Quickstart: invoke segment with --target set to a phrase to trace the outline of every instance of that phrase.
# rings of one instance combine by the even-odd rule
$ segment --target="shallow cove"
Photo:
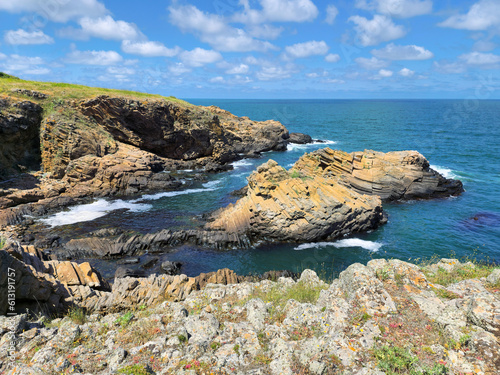
[[[187,171],[185,189],[183,194],[161,194],[128,200],[114,206],[119,208],[108,213],[101,206],[102,216],[94,220],[55,227],[50,231],[67,237],[84,234],[103,227],[120,227],[146,233],[165,228],[183,228],[199,225],[199,216],[236,200],[229,192],[245,186],[245,179],[255,167],[271,158],[288,168],[304,153],[323,147],[339,148],[348,152],[366,149],[385,151],[412,149],[421,152],[438,171],[463,181],[466,192],[458,198],[385,204],[384,208],[389,216],[389,222],[378,230],[352,237],[366,242],[341,240],[337,242],[311,245],[285,244],[261,246],[253,249],[238,249],[222,252],[190,246],[183,246],[161,258],[184,262],[182,272],[191,276],[225,267],[231,268],[240,274],[260,273],[273,269],[287,269],[296,271],[309,267],[328,277],[355,262],[365,263],[372,257],[392,257],[404,260],[434,256],[447,257],[453,253],[459,257],[473,255],[500,263],[500,227],[495,220],[474,221],[474,217],[497,217],[500,213],[500,167],[498,139],[500,139],[500,101],[478,101],[474,107],[469,102],[458,100],[266,100],[190,100],[193,104],[218,106],[240,116],[247,116],[255,120],[275,119],[280,121],[292,132],[304,132],[316,139],[330,140],[329,144],[291,145],[290,151],[265,153],[261,159],[247,159],[236,163],[233,171],[209,176],[210,182],[201,182],[190,179],[197,171]],[[110,276],[116,266],[114,262],[93,261]]]

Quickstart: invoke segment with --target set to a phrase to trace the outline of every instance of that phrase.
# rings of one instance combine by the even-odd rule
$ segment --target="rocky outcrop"
[[[21,312],[27,309],[52,313],[59,313],[72,306],[75,295],[85,295],[94,290],[103,291],[110,290],[108,283],[102,279],[99,273],[87,262],[79,264],[67,261],[50,261],[38,250],[31,246],[21,246],[15,242],[11,242],[4,249],[0,250],[0,290],[8,290],[8,285],[13,285],[15,292],[15,311]],[[7,314],[9,306],[7,293],[1,293],[0,298],[0,314]]]
[[[28,169],[38,169],[41,161],[40,150],[39,130],[42,117],[42,108],[38,105],[29,101],[16,101],[7,97],[0,97],[0,181],[11,174],[22,172]]]
[[[351,265],[329,284],[321,281],[313,270],[304,270],[298,280],[282,276],[276,281],[239,281],[230,270],[221,270],[208,279],[209,283],[198,289],[199,280],[184,275],[141,278],[116,279],[112,292],[99,292],[75,301],[82,306],[94,306],[87,312],[92,313],[79,321],[69,316],[57,319],[32,321],[24,313],[13,317],[0,317],[0,368],[1,372],[19,374],[75,372],[94,374],[124,373],[128,372],[166,374],[210,373],[225,374],[383,374],[389,369],[395,373],[472,373],[495,375],[500,369],[500,337],[497,330],[500,305],[499,285],[490,284],[484,279],[467,279],[445,286],[432,282],[432,270],[437,266],[441,273],[466,267],[469,275],[475,265],[464,264],[455,259],[443,259],[429,270],[398,260],[375,259],[364,265],[357,263]]]
[[[301,144],[305,144],[312,143],[313,141],[312,137],[308,135],[301,133],[290,133],[289,143]]]
[[[337,238],[352,233],[373,229],[384,223],[386,219],[382,211],[381,201],[378,197],[362,195],[342,185],[334,178],[301,176],[287,171],[271,159],[258,168],[248,179],[248,190],[245,196],[235,203],[214,213],[213,220],[206,225],[207,229],[247,235],[252,239],[303,242]]]
[[[298,171],[306,177],[322,176],[327,178],[334,177],[338,178],[341,183],[351,189],[361,194],[376,195],[385,201],[390,200],[447,197],[453,195],[457,195],[464,191],[461,181],[445,178],[430,167],[429,163],[423,155],[416,151],[398,151],[385,153],[369,150],[359,152],[347,153],[343,151],[324,148],[302,156],[295,164],[292,169]]]

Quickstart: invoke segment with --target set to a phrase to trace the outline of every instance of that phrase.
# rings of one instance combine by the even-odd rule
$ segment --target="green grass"
[[[5,238],[0,236],[0,250],[3,249],[6,243],[6,239]]]
[[[146,366],[138,364],[133,364],[135,365],[129,365],[123,368],[118,370],[117,373],[121,374],[134,375],[150,375],[152,372],[147,369]]]
[[[161,99],[186,105],[190,105],[189,103],[171,96],[167,97],[159,95],[133,91],[92,87],[75,84],[51,82],[43,82],[23,80],[19,78],[0,72],[0,95],[7,95],[24,99],[27,97],[22,94],[10,92],[13,89],[20,88],[30,90],[38,91],[49,95],[53,98],[57,98],[63,100],[86,99],[101,95],[116,96],[124,97],[134,99]],[[39,101],[36,99],[30,98],[30,100]]]
[[[130,311],[121,316],[116,319],[115,323],[120,325],[123,328],[129,325],[133,318],[134,318],[134,314]]]
[[[463,265],[449,272],[442,268],[438,268],[437,272],[433,273],[423,269],[425,275],[429,282],[445,286],[469,279],[479,279],[483,277],[487,277],[495,268],[500,268],[497,266],[477,261],[473,261],[474,266],[467,265]]]
[[[422,368],[418,365],[420,360],[408,350],[397,346],[389,346],[385,345],[374,349],[373,354],[378,363],[378,367],[388,375],[410,374],[411,375],[443,375],[448,374],[448,370],[443,364],[436,364],[431,368]]]

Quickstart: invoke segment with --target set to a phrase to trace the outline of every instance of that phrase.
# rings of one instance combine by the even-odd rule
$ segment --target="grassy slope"
[[[38,91],[50,95],[51,99],[69,100],[90,98],[101,95],[116,96],[134,99],[162,99],[180,104],[189,105],[189,103],[171,96],[169,97],[153,94],[123,90],[110,89],[63,83],[46,82],[28,81],[0,72],[0,95],[7,95],[13,97],[17,97],[21,99],[27,99],[24,95],[12,92],[13,89],[24,89]]]

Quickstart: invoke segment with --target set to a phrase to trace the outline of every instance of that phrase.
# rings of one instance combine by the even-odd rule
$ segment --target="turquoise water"
[[[312,138],[332,141],[328,146],[349,152],[366,149],[382,151],[417,149],[429,160],[430,164],[450,177],[462,179],[466,191],[461,197],[436,200],[385,204],[384,208],[389,216],[389,222],[374,232],[354,236],[366,242],[347,241],[305,246],[300,251],[297,244],[269,245],[252,249],[237,249],[225,252],[184,246],[168,257],[185,263],[183,272],[191,275],[228,267],[240,274],[259,273],[273,269],[288,269],[297,271],[307,267],[315,269],[327,277],[337,273],[354,262],[365,263],[372,258],[386,257],[403,259],[428,258],[432,256],[474,256],[500,262],[500,101],[428,100],[264,100],[187,100],[196,105],[216,105],[239,116],[247,116],[255,120],[275,119],[281,121],[290,131],[308,133]],[[115,211],[94,221],[95,226],[109,226],[110,222],[119,222],[121,226],[147,232],[165,228],[174,228],[198,225],[198,216],[236,200],[228,193],[245,185],[245,179],[255,167],[271,158],[287,168],[304,153],[325,146],[324,145],[292,146],[291,151],[265,153],[261,159],[253,159],[237,162],[233,171],[211,176],[210,183],[187,182],[186,194],[145,200],[149,208],[136,211]]]

